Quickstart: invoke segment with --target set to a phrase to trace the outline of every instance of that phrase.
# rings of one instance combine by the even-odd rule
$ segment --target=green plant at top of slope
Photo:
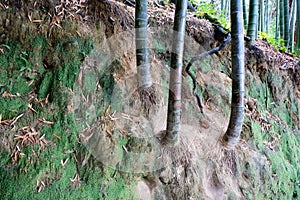
[[[33,70],[30,66],[29,61],[29,53],[28,55],[27,51],[22,51],[19,56],[19,58],[22,62],[24,64],[22,64],[20,69],[19,72],[21,72],[21,76],[20,74],[21,77],[23,73],[25,73],[25,77],[26,77],[31,80],[35,79],[36,75],[34,75],[34,71]]]
[[[209,18],[210,21],[216,22],[220,24],[223,27],[227,29],[231,28],[230,27],[230,24],[226,18],[225,12],[228,12],[226,11],[222,11],[220,12],[216,10],[215,5],[207,2],[199,2],[196,0],[191,0],[191,2],[196,5],[197,5],[197,10],[196,15],[200,17]]]
[[[274,46],[275,49],[278,50],[286,52],[288,51],[285,45],[285,40],[281,38],[277,38],[277,39],[273,36],[265,32],[260,32],[259,31],[258,36],[260,39],[264,39],[268,41],[267,42],[273,46]],[[294,51],[293,52],[289,52],[292,50],[288,50],[290,51],[288,52],[298,56],[299,58],[300,54],[300,50],[294,49]]]
[[[285,46],[284,39],[280,38],[277,39],[273,36],[272,36],[265,32],[259,32],[258,34],[259,38],[267,40],[269,44],[270,43],[273,47],[274,45],[274,48],[278,50],[285,51],[287,50]]]

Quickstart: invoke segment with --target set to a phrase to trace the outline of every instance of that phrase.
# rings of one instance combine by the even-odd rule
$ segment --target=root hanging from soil
[[[153,84],[149,87],[145,88],[139,88],[138,93],[139,91],[140,100],[142,105],[142,109],[144,110],[147,115],[149,115],[150,112],[153,107],[154,109],[156,105],[160,104],[162,98],[159,92],[157,87]]]
[[[234,147],[238,144],[239,140],[239,137],[233,137],[229,136],[226,134],[225,134],[221,137],[220,141],[221,143],[224,147],[225,148],[230,149],[234,149]]]
[[[210,182],[214,187],[210,188],[209,187],[207,192],[212,193],[216,192],[215,189],[219,189],[221,194],[225,187],[226,188],[231,188],[231,193],[232,191],[235,196],[241,196],[240,190],[237,186],[237,182],[240,178],[238,170],[238,160],[238,154],[236,149],[232,149],[224,147],[220,141],[218,141],[214,148],[212,148],[208,153],[207,151],[208,161],[210,166],[209,169],[213,171],[206,175],[208,176],[216,177],[217,182],[211,181]]]
[[[226,174],[230,176],[231,177],[235,177],[237,173],[237,167],[236,158],[236,154],[234,149],[227,148],[223,146],[219,141],[216,145],[208,154],[211,159],[218,169],[222,174]]]

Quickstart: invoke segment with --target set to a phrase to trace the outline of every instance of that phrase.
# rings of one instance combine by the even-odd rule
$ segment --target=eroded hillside
[[[192,92],[192,80],[183,72],[183,90],[182,129],[178,146],[164,146],[159,143],[160,135],[165,128],[170,58],[172,40],[171,35],[174,8],[153,6],[149,9],[150,21],[149,29],[152,74],[162,101],[147,115],[142,112],[137,90],[134,36],[134,9],[114,1],[75,2],[45,1],[41,2],[21,1],[15,4],[1,3],[0,22],[0,64],[0,157],[0,190],[4,199],[98,199],[300,199],[300,113],[299,109],[300,87],[300,68],[296,57],[276,50],[266,42],[259,40],[253,45],[246,45],[246,113],[240,142],[234,150],[222,147],[219,139],[226,130],[230,114],[231,72],[230,43],[221,51],[194,64],[192,70],[198,81],[197,93],[202,97],[204,113],[200,112]],[[219,45],[227,35],[218,26],[189,14],[187,21],[184,61],[186,65],[194,55],[210,50]]]

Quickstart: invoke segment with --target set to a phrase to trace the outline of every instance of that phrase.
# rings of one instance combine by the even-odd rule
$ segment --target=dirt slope
[[[152,75],[162,100],[148,116],[142,111],[137,92],[133,20],[133,9],[115,1],[92,1],[82,4],[55,2],[48,4],[28,1],[17,6],[21,10],[17,10],[10,4],[2,7],[0,26],[1,44],[0,48],[1,102],[0,148],[1,152],[0,190],[6,199],[45,199],[50,196],[61,199],[79,198],[92,199],[254,199],[298,199],[300,194],[300,141],[299,137],[300,119],[299,103],[300,73],[297,57],[274,50],[267,42],[258,40],[254,46],[246,45],[247,90],[246,117],[240,142],[234,150],[223,148],[219,139],[226,130],[230,111],[231,78],[230,44],[223,50],[195,64],[192,69],[199,83],[197,91],[202,97],[204,104],[204,113],[200,113],[193,95],[190,77],[183,73],[183,94],[182,129],[179,142],[175,147],[160,145],[159,138],[165,128],[169,70],[173,8],[150,7],[150,38]],[[193,55],[201,53],[219,45],[225,36],[215,25],[206,20],[189,15],[187,21],[187,35],[185,41],[185,65]],[[20,191],[15,192],[13,188],[25,179],[28,184],[20,186]]]

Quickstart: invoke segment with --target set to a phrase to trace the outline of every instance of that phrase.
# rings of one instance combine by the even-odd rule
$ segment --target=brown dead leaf
[[[45,120],[43,117],[42,119],[38,119],[39,121],[45,124],[49,125],[53,125],[55,122]]]
[[[37,113],[37,112],[32,106],[32,104],[28,104],[28,108],[34,112]]]
[[[20,97],[20,95],[21,94],[17,93],[14,95],[11,93],[7,91],[4,91],[2,95],[2,97],[5,97],[3,98],[7,97],[12,98],[16,97]]]

